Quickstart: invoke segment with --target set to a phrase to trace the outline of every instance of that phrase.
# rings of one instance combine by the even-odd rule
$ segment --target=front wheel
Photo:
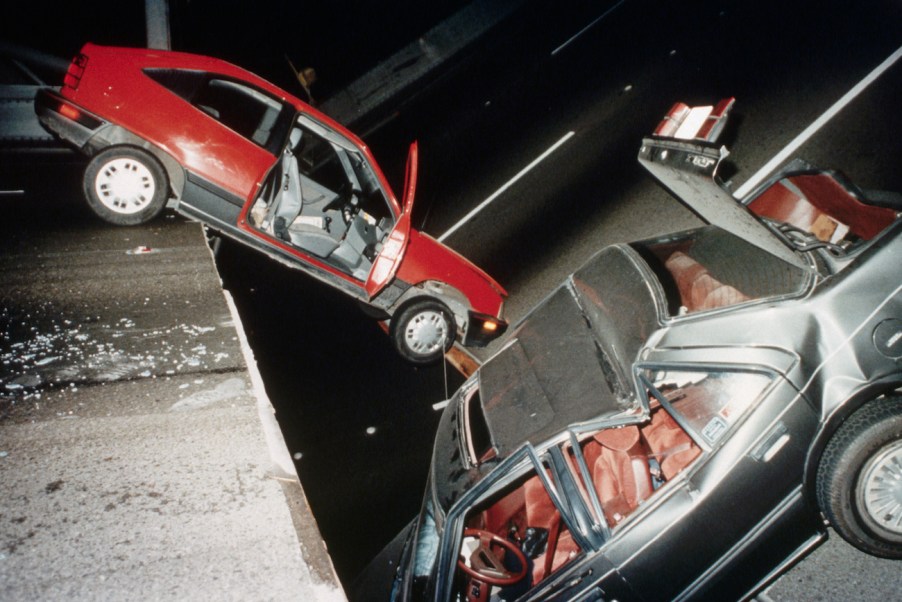
[[[452,345],[456,336],[456,328],[452,314],[442,303],[431,299],[414,303],[403,310],[391,320],[391,334],[394,345],[401,356],[409,362],[419,365],[431,364],[440,360]]]
[[[126,226],[143,224],[156,217],[164,208],[168,197],[169,185],[165,170],[153,156],[137,147],[113,146],[99,153],[89,162],[84,175],[83,188],[89,206],[100,218],[115,225]]]
[[[817,491],[820,507],[836,532],[857,548],[867,553],[884,558],[902,559],[902,396],[889,396],[874,401],[855,412],[835,434],[825,450],[817,475]]]

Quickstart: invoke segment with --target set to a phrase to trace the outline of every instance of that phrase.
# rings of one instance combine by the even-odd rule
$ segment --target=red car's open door
[[[409,239],[411,211],[415,195],[417,175],[418,149],[417,142],[413,142],[410,147],[407,163],[403,200],[401,207],[401,212],[393,229],[384,244],[383,248],[374,263],[365,286],[367,294],[370,299],[380,292],[392,279],[401,263]]]

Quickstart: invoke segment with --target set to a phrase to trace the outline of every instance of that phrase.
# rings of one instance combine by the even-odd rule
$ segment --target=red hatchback
[[[170,198],[175,198],[177,211],[341,290],[363,302],[380,319],[389,320],[389,332],[396,347],[407,360],[421,364],[438,360],[456,339],[465,345],[482,346],[502,334],[508,325],[501,317],[505,290],[475,265],[429,236],[410,227],[417,172],[417,145],[411,144],[403,200],[396,197],[366,145],[354,134],[297,98],[249,72],[221,60],[191,54],[145,49],[117,48],[86,44],[71,64],[59,93],[45,89],[36,96],[35,109],[45,128],[92,157],[85,172],[84,189],[89,206],[102,218],[116,225],[136,225],[158,216]]]

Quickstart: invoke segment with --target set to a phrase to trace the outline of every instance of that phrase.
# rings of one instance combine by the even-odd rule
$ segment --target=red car
[[[170,198],[175,198],[177,211],[295,268],[304,271],[360,300],[378,319],[387,320],[394,345],[406,359],[421,365],[438,360],[457,338],[464,345],[482,346],[503,333],[507,326],[501,315],[506,291],[488,275],[454,251],[410,226],[417,171],[417,145],[410,146],[403,198],[398,200],[366,145],[351,132],[282,89],[232,64],[208,57],[158,50],[105,47],[88,43],[71,63],[60,91],[42,90],[35,99],[35,110],[45,128],[92,157],[86,169],[83,188],[89,205],[101,218],[116,225],[137,225],[158,216]]]

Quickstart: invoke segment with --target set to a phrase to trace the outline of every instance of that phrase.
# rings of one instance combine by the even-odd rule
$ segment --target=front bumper
[[[462,342],[463,346],[484,347],[492,341],[499,337],[506,332],[509,324],[505,320],[469,310],[468,315],[468,327]]]
[[[104,120],[66,99],[51,89],[43,89],[38,91],[35,100],[35,112],[43,127],[61,139],[73,145],[78,149],[87,154],[92,154],[94,150],[89,143],[98,131],[106,124]]]

